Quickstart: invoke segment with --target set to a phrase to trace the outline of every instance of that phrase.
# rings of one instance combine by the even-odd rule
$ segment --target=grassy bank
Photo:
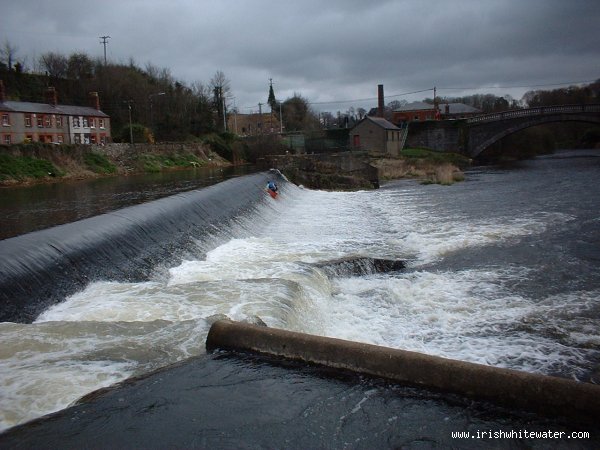
[[[79,145],[57,145],[33,143],[20,145],[0,146],[0,185],[30,184],[44,182],[51,182],[62,179],[81,179],[115,175],[125,175],[135,173],[153,173],[169,170],[215,166],[228,166],[229,162],[210,150],[203,147],[183,147],[137,146],[133,148],[126,146],[115,150],[108,147],[103,148]]]
[[[47,160],[25,156],[13,156],[8,154],[0,153],[0,183],[4,182],[8,182],[12,180],[16,182],[24,181],[29,179],[36,180],[57,176],[61,177],[65,174]]]
[[[379,158],[372,160],[371,164],[379,169],[379,175],[381,180],[388,180],[404,178],[415,178],[423,180],[423,183],[434,183],[448,185],[464,180],[464,175],[461,169],[468,167],[471,163],[470,159],[462,155],[454,153],[438,152],[425,149],[410,148],[402,150],[400,158]]]

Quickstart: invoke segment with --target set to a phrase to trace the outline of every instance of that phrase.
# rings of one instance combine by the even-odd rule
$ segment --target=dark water
[[[0,436],[0,446],[15,449],[50,448],[73,449],[87,448],[192,449],[397,449],[450,448],[479,449],[483,448],[580,449],[596,448],[600,441],[597,427],[542,418],[533,414],[515,412],[459,397],[384,382],[330,369],[241,354],[218,353],[195,358],[183,365],[126,383],[123,387],[94,394],[83,402],[56,416],[11,430]],[[549,430],[554,438],[532,438],[534,432],[541,436]],[[581,432],[590,434],[578,439],[572,437]],[[460,439],[452,433],[466,433]]]
[[[223,168],[202,168],[178,171],[166,171],[161,173],[101,178],[89,180],[77,180],[21,187],[0,187],[0,240],[37,230],[94,216],[128,206],[138,204],[186,191],[218,183],[229,178],[257,171],[253,166],[240,166]]]

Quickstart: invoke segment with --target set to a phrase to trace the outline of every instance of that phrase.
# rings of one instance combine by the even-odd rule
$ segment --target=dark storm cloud
[[[131,57],[143,68],[147,62],[159,68],[169,68],[173,76],[186,82],[208,82],[216,70],[222,70],[230,80],[238,106],[253,106],[266,101],[269,78],[274,78],[277,97],[283,99],[297,92],[314,102],[375,97],[377,83],[385,84],[386,96],[437,87],[441,95],[462,95],[481,91],[519,96],[529,88],[489,90],[495,86],[529,86],[595,79],[600,76],[600,35],[597,31],[600,15],[597,0],[557,0],[367,1],[352,0],[256,1],[115,1],[84,3],[62,0],[39,2],[25,0],[4,5],[0,23],[0,39],[14,44],[30,66],[45,51],[57,51],[66,54],[79,50],[98,57],[103,53],[97,36],[110,35],[108,50],[110,59],[126,63]],[[356,106],[369,106],[369,101],[363,104],[318,105],[318,109],[333,110]],[[433,93],[420,93],[395,99],[420,99]]]

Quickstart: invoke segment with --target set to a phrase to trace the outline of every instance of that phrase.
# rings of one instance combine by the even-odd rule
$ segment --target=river
[[[220,168],[202,168],[113,177],[104,177],[93,179],[72,180],[26,186],[0,187],[0,240],[53,226],[71,222],[137,204],[218,183],[229,178],[239,176],[256,171],[255,166],[236,166]]]
[[[98,281],[44,311],[32,324],[0,323],[1,427],[5,428],[63,408],[90,391],[204,352],[202,342],[213,320],[225,316],[235,320],[261,320],[270,326],[404,349],[461,360],[596,383],[600,381],[600,190],[600,152],[578,151],[555,154],[501,168],[477,168],[468,172],[466,181],[450,186],[422,185],[412,180],[391,181],[375,191],[347,192],[313,191],[286,183],[278,200],[266,202],[258,210],[196,243],[202,257],[185,259],[143,282]],[[326,273],[318,264],[355,255],[406,260],[406,271],[358,276]]]

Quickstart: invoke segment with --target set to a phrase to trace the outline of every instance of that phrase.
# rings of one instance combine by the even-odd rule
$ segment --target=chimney
[[[377,112],[378,117],[384,117],[384,93],[383,84],[379,84],[378,87],[378,114]]]
[[[100,108],[99,97],[98,92],[90,92],[89,95],[90,100],[91,104],[91,107],[95,108],[96,110],[100,110]]]
[[[4,103],[6,98],[4,85],[2,80],[0,80],[0,103]]]
[[[56,106],[57,104],[57,93],[54,87],[48,87],[46,91],[46,102],[52,106]]]

